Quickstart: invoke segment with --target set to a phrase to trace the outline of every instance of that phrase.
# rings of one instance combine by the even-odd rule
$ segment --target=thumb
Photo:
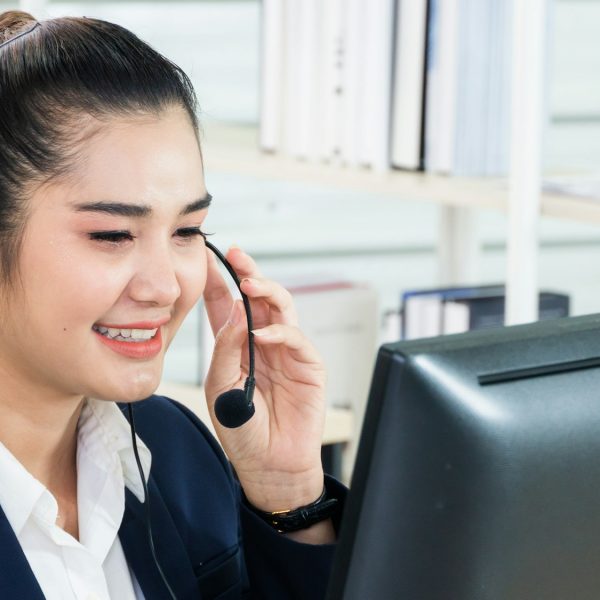
[[[244,324],[244,310],[242,301],[235,299],[228,319],[216,335],[212,359],[204,387],[209,394],[211,390],[220,392],[230,388],[238,382],[241,376],[241,369],[242,349],[247,337],[247,329]]]

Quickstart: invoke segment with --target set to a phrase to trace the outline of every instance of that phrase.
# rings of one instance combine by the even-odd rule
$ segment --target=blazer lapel
[[[158,489],[151,476],[148,482],[150,500],[152,531],[156,556],[163,572],[177,599],[182,600],[200,600],[200,594],[196,578],[188,554]],[[126,507],[119,535],[126,558],[134,573],[147,600],[171,600],[171,596],[165,586],[153,559],[148,539],[148,533],[146,521],[146,508],[130,490],[126,488]]]
[[[2,565],[0,572],[0,598],[26,598],[30,600],[44,600],[44,596],[12,528],[0,506],[0,561]]]

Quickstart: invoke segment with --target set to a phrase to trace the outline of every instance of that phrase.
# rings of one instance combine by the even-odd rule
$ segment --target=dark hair
[[[118,25],[97,19],[72,17],[54,18],[38,23],[30,14],[20,11],[0,12],[0,141],[0,282],[12,285],[17,266],[21,240],[27,217],[28,196],[34,187],[68,175],[81,160],[80,144],[95,134],[109,118],[160,115],[164,110],[177,106],[186,110],[198,139],[197,101],[191,81],[182,70],[128,30]],[[87,118],[96,127],[81,127]]]

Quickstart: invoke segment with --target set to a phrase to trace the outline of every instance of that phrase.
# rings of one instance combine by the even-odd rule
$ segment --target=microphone
[[[217,257],[223,264],[235,282],[243,300],[247,319],[248,335],[249,363],[248,373],[243,390],[233,389],[219,395],[216,400],[214,409],[217,419],[225,428],[237,428],[244,424],[254,415],[255,409],[253,401],[253,396],[255,387],[254,344],[253,323],[249,299],[241,290],[239,280],[236,273],[222,253],[211,243],[205,239],[205,244]]]

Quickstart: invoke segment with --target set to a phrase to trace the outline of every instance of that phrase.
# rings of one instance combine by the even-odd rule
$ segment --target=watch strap
[[[333,517],[338,509],[338,499],[328,497],[327,490],[325,486],[321,495],[317,500],[310,504],[293,509],[284,510],[269,512],[262,511],[251,504],[246,500],[247,504],[254,513],[264,521],[280,533],[288,533],[304,529],[329,518]]]

